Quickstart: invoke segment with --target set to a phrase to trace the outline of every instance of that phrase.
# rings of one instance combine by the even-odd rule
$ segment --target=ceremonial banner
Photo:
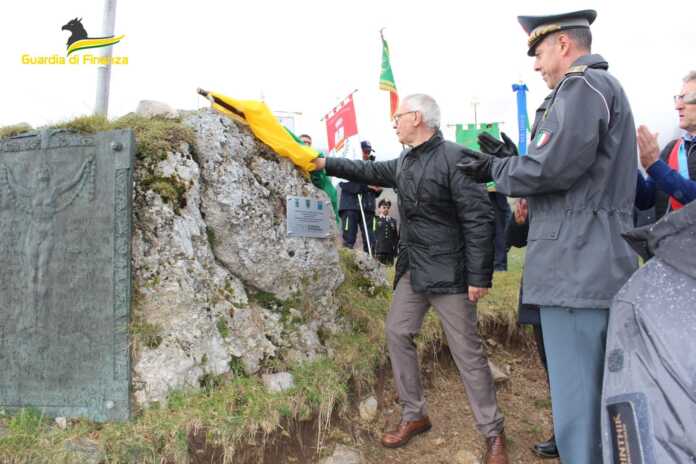
[[[512,91],[516,92],[517,98],[518,122],[519,135],[518,138],[518,151],[520,155],[525,155],[527,152],[527,132],[529,129],[529,124],[527,112],[526,93],[528,89],[526,85],[522,83],[518,84],[512,84]]]
[[[392,118],[396,111],[398,106],[399,100],[392,69],[391,69],[389,49],[386,41],[384,38],[382,31],[380,31],[380,34],[382,42],[382,61],[379,88],[382,90],[390,92],[390,118]]]
[[[456,139],[456,143],[463,145],[469,149],[480,151],[480,147],[478,143],[478,135],[482,132],[487,132],[496,138],[500,138],[500,134],[499,123],[483,123],[477,128],[475,124],[468,124],[466,128],[461,124],[456,124],[456,131],[455,135]]]
[[[346,141],[351,137],[358,134],[355,108],[352,96],[352,93],[325,117],[329,152],[337,156],[346,156]]]

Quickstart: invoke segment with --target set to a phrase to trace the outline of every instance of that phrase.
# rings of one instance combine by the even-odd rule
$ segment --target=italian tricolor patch
[[[547,144],[549,141],[551,137],[551,132],[550,132],[546,130],[541,130],[539,134],[537,135],[535,143],[536,144],[536,148],[540,148]]]

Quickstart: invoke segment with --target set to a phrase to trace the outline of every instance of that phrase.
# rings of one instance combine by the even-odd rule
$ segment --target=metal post
[[[479,104],[480,103],[477,97],[473,97],[471,103],[472,104],[474,111],[474,118],[475,128],[478,129],[477,116],[477,107]]]
[[[366,242],[369,256],[373,257],[370,240],[370,236],[366,222],[366,216],[364,212],[362,200],[362,194],[357,194],[363,224],[364,228],[364,232],[363,237]]]
[[[108,58],[108,64],[101,66],[97,69],[97,89],[95,109],[95,114],[106,116],[108,115],[108,108],[110,88],[110,84],[111,66],[110,61],[112,54],[112,47],[108,46],[101,55]],[[117,0],[104,0],[104,13],[102,27],[102,37],[114,36],[116,6]]]

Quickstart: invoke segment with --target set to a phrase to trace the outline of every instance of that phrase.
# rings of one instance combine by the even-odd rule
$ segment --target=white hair
[[[420,112],[424,122],[430,129],[439,129],[441,116],[439,107],[435,100],[431,96],[424,94],[411,94],[404,98],[403,102],[407,105],[410,110]]]
[[[683,82],[686,83],[693,81],[696,81],[696,70],[690,70],[687,75],[683,78]]]

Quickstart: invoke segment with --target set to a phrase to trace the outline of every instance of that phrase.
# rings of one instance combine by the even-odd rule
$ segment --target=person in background
[[[375,238],[375,255],[378,261],[386,265],[392,265],[396,255],[399,238],[397,221],[389,215],[391,204],[389,200],[379,200],[378,210],[378,214],[373,220],[372,224],[373,234]]]
[[[363,249],[366,253],[374,247],[374,237],[370,228],[375,212],[375,200],[381,193],[382,188],[369,185],[365,183],[349,181],[339,183],[341,190],[339,209],[339,214],[342,224],[343,247],[353,249],[359,232],[362,240]],[[362,161],[373,161],[375,157],[370,154],[374,151],[369,141],[361,141]],[[370,245],[368,250],[368,240]]]
[[[507,271],[508,267],[508,261],[507,257],[509,248],[505,242],[505,227],[511,214],[511,210],[506,196],[495,191],[489,191],[488,194],[495,211],[496,221],[495,253],[494,270],[501,272]]]
[[[636,205],[639,210],[645,210],[654,207],[656,220],[660,218],[670,211],[675,210],[696,199],[696,70],[692,70],[684,78],[681,93],[673,98],[679,121],[679,126],[684,132],[680,138],[670,141],[660,153],[657,137],[644,125],[639,126],[637,134],[640,161],[648,175],[647,179],[638,171]]]
[[[306,134],[303,134],[299,136],[299,138],[304,144],[308,146],[312,146],[312,139],[310,135]]]

